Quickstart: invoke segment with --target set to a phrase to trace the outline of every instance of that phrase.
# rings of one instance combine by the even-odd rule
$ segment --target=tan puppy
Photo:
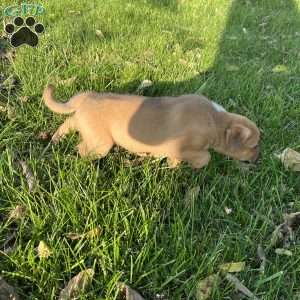
[[[53,96],[53,86],[49,86],[44,89],[43,98],[45,103],[52,111],[62,114],[71,114],[59,128],[51,139],[55,143],[72,130],[79,132],[82,140],[77,147],[81,156],[88,156],[104,157],[115,144],[139,155],[149,155],[157,157],[167,157],[169,165],[173,167],[183,161],[187,161],[195,168],[200,168],[208,164],[210,157],[209,148],[239,160],[254,161],[258,158],[260,133],[255,124],[243,116],[227,112],[219,105],[210,101],[203,96],[193,95],[185,95],[177,97],[157,97],[150,98],[142,96],[110,94],[101,94],[93,92],[86,92],[75,95],[66,103],[57,103]]]

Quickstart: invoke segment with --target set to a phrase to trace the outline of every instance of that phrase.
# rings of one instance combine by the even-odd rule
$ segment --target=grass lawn
[[[106,0],[92,1],[53,0],[38,2],[46,7],[46,13],[38,19],[46,28],[37,48],[19,47],[12,61],[0,59],[0,82],[12,74],[18,81],[15,89],[1,89],[0,136],[0,248],[12,231],[16,231],[16,247],[7,254],[0,252],[0,275],[16,288],[22,299],[57,299],[60,291],[73,276],[87,268],[94,268],[95,274],[91,285],[80,299],[121,299],[116,286],[118,281],[125,282],[137,290],[147,299],[195,299],[195,287],[198,281],[217,271],[220,264],[233,261],[246,261],[246,269],[236,276],[260,299],[300,299],[299,274],[300,244],[291,246],[292,256],[278,256],[270,245],[271,234],[277,224],[282,223],[282,213],[300,210],[299,175],[285,170],[272,154],[287,147],[300,150],[300,47],[300,0],[214,0]],[[78,91],[89,90],[135,93],[140,83],[145,79],[153,81],[153,86],[143,90],[144,95],[177,95],[185,93],[202,93],[233,112],[244,114],[257,123],[262,130],[262,156],[257,167],[249,170],[241,170],[238,163],[214,153],[210,165],[199,171],[195,171],[185,164],[176,169],[169,170],[165,161],[149,159],[136,163],[136,157],[118,148],[101,160],[92,162],[86,159],[80,159],[74,148],[79,138],[75,135],[69,136],[57,146],[52,146],[40,157],[48,142],[38,138],[40,132],[53,133],[65,117],[53,114],[42,104],[41,95],[46,82],[57,82],[75,77],[66,84],[57,85],[56,96],[63,101]],[[30,192],[25,178],[13,162],[16,155],[28,163],[37,181],[34,191]],[[227,283],[213,291],[211,299],[233,299],[234,289]],[[8,213],[20,203],[27,208],[25,217],[14,223],[7,220]],[[66,234],[71,232],[84,233],[97,227],[101,227],[101,235],[72,241]],[[258,271],[259,263],[256,253],[259,243],[264,248],[268,260],[264,275]],[[51,256],[45,259],[37,257],[36,248],[41,240],[45,241],[52,251]],[[197,185],[201,189],[196,198],[186,201],[185,193]],[[15,1],[1,0],[1,9]],[[101,30],[105,37],[98,37],[95,30]],[[225,207],[232,208],[232,214],[226,214]],[[21,101],[27,95],[28,101]]]

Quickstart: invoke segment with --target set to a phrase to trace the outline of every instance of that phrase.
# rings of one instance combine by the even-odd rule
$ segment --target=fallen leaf
[[[27,96],[21,96],[19,97],[21,101],[21,102],[26,103],[28,101],[29,97]]]
[[[10,285],[0,276],[0,300],[20,300],[20,299],[14,288]]]
[[[18,160],[18,162],[22,169],[23,175],[24,175],[26,179],[28,184],[29,192],[33,192],[32,191],[36,183],[35,179],[31,170],[28,166],[26,162],[22,160]]]
[[[100,30],[96,30],[96,36],[100,38],[104,38],[104,35],[102,31]]]
[[[261,262],[260,267],[260,269],[259,267],[261,273],[263,274],[265,270],[266,262],[266,256],[264,251],[261,245],[258,245],[257,252],[257,254]]]
[[[231,274],[227,273],[225,277],[225,279],[231,283],[233,286],[234,284],[235,289],[239,291],[251,299],[255,300],[259,300],[246,286],[242,284],[240,280],[235,276]]]
[[[276,248],[275,251],[276,254],[281,255],[291,256],[293,255],[292,251],[291,251],[287,249],[280,248]]]
[[[300,225],[300,212],[294,212],[296,213],[284,214],[284,220],[287,226],[292,227],[292,228],[296,227]]]
[[[5,103],[1,102],[0,103],[0,112],[4,113],[7,112],[7,105]]]
[[[43,131],[42,131],[38,133],[37,138],[40,140],[47,140],[51,137],[50,136],[49,132]]]
[[[245,262],[233,262],[229,263],[226,263],[219,266],[219,269],[224,272],[229,273],[235,273],[243,271],[245,268]]]
[[[196,299],[199,300],[204,300],[209,298],[212,293],[214,288],[218,285],[219,279],[220,279],[218,274],[213,274],[198,282],[197,286],[196,287]]]
[[[84,236],[84,234],[81,234],[73,232],[68,232],[70,233],[66,233],[66,237],[72,240],[78,240],[83,238]]]
[[[51,255],[51,251],[50,249],[44,241],[40,241],[38,246],[37,249],[38,254],[39,258],[47,258]]]
[[[85,237],[89,239],[93,239],[95,238],[101,234],[101,230],[100,226],[98,226],[93,229],[89,231],[85,234]]]
[[[14,107],[10,105],[8,105],[6,110],[7,112],[7,116],[9,120],[14,120],[16,117],[16,111]]]
[[[231,214],[233,210],[231,209],[233,208],[229,208],[225,206],[224,210],[227,215]]]
[[[272,246],[276,246],[281,243],[285,249],[286,248],[289,247],[291,242],[293,243],[295,239],[294,233],[294,229],[298,227],[300,224],[300,212],[294,212],[296,213],[285,214],[284,217],[284,222],[277,226],[276,227],[272,234],[271,240],[271,244]]]
[[[8,219],[11,220],[18,220],[24,218],[26,214],[27,208],[22,204],[20,204],[18,205],[9,212],[9,214]]]
[[[2,59],[6,59],[10,61],[15,57],[15,50],[9,50],[7,47],[6,49],[1,47],[1,42],[3,42],[3,40],[0,36],[0,60]]]
[[[239,70],[239,67],[237,65],[227,64],[225,67],[226,70],[230,72],[234,72]]]
[[[153,82],[150,80],[143,80],[139,86],[138,85],[137,91],[142,91],[144,89],[153,85]]]
[[[186,206],[190,206],[195,200],[198,196],[200,191],[200,186],[196,186],[188,190],[185,196],[184,201],[184,202]]]
[[[80,272],[69,281],[67,285],[60,293],[58,300],[65,300],[74,299],[80,295],[80,293],[84,292],[93,279],[94,274],[94,270],[92,268],[88,269],[87,269]]]
[[[58,80],[58,84],[60,85],[69,86],[71,85],[76,81],[77,77],[78,76],[72,76],[72,77],[65,79],[62,80]]]
[[[117,285],[120,290],[124,295],[126,300],[145,300],[139,293],[124,283],[117,283]]]
[[[129,159],[124,159],[124,165],[128,167],[131,166],[137,166],[141,164],[146,158],[147,157],[135,157],[137,158]]]
[[[286,169],[292,169],[290,170],[295,171],[299,172],[300,170],[300,153],[290,148],[286,148],[281,154],[275,156],[280,159]]]
[[[85,233],[79,234],[81,233],[76,233],[70,232],[66,234],[67,238],[71,239],[72,240],[76,240],[86,238],[91,239],[95,238],[100,235],[102,231],[99,225],[93,229]]]
[[[285,65],[276,65],[272,70],[272,72],[277,73],[289,73],[288,67]]]
[[[13,76],[15,75],[11,75],[5,79],[1,84],[0,82],[0,90],[3,89],[10,91],[11,90],[15,87],[17,83],[17,79]]]
[[[282,228],[284,224],[279,224],[281,225],[276,226],[275,230],[272,233],[271,238],[271,242],[270,242],[272,246],[275,246],[284,239],[283,238]]]

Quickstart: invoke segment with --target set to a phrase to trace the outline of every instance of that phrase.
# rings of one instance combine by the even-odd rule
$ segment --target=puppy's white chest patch
[[[226,112],[225,108],[217,103],[213,101],[211,101],[212,104],[215,110],[219,112]]]

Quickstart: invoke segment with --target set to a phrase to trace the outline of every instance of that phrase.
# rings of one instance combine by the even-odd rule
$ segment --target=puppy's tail
[[[43,93],[43,99],[45,104],[48,108],[54,112],[61,114],[69,114],[75,112],[76,108],[72,107],[67,103],[60,103],[56,101],[53,95],[54,90],[54,86],[50,85],[48,85],[45,89]]]

